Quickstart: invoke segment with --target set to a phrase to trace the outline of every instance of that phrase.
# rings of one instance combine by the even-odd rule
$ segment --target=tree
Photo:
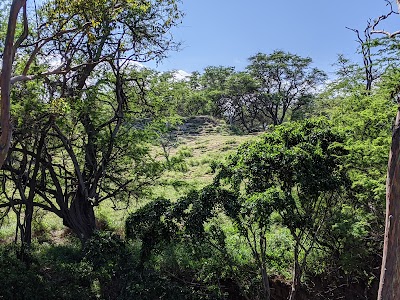
[[[378,299],[396,299],[400,297],[400,257],[399,253],[400,245],[400,202],[397,200],[400,199],[400,165],[399,161],[400,157],[400,109],[398,109],[392,132],[392,138],[389,156],[386,186],[386,209],[385,230],[380,281],[378,293]],[[391,2],[387,1],[391,9],[389,13],[381,16],[375,20],[371,32],[385,35],[390,38],[392,38],[400,34],[400,30],[392,33],[382,30],[376,29],[379,24],[393,14],[396,14],[393,9]],[[392,96],[396,101],[399,106],[400,100],[399,94],[400,86],[398,83],[398,77],[396,80],[393,91]],[[400,2],[397,1],[398,7],[400,11]]]
[[[15,132],[15,139],[12,145],[9,158],[4,166],[4,186],[3,193],[9,200],[2,204],[3,207],[21,205],[25,208],[24,219],[28,229],[23,238],[25,243],[30,243],[29,226],[30,221],[26,219],[31,216],[34,207],[54,213],[84,241],[90,236],[95,227],[94,207],[107,200],[112,202],[116,208],[133,197],[139,198],[144,191],[161,170],[162,162],[156,162],[150,155],[146,141],[155,136],[149,126],[142,122],[138,114],[134,111],[136,103],[118,95],[123,95],[124,87],[115,86],[114,91],[107,92],[103,90],[112,87],[113,75],[109,81],[102,79],[102,83],[86,91],[88,97],[83,101],[54,99],[49,103],[43,103],[40,98],[34,106],[31,99],[20,102],[18,119],[22,120]],[[30,111],[35,107],[35,112]]]
[[[190,251],[185,254],[191,257],[190,264],[198,265],[200,270],[193,270],[198,274],[191,274],[196,280],[195,289],[203,289],[202,283],[206,283],[204,294],[210,293],[212,285],[218,285],[218,289],[211,299],[221,299],[226,296],[220,282],[237,271],[233,264],[231,255],[227,253],[225,242],[226,237],[219,225],[215,223],[221,213],[221,207],[232,205],[236,199],[232,193],[213,185],[209,185],[198,191],[192,191],[174,203],[165,199],[157,199],[147,204],[129,216],[126,222],[126,237],[141,240],[140,263],[141,270],[145,261],[149,261],[151,255],[164,250],[166,245],[171,244],[174,248],[182,244],[184,251]],[[175,280],[183,276],[182,280],[186,285],[190,286],[187,280],[188,272],[180,270],[174,275],[167,271],[166,276],[172,276]],[[243,290],[240,282],[236,282],[246,299],[250,299]],[[221,268],[216,269],[213,265],[213,259],[218,265],[221,261]],[[172,273],[175,273],[177,268],[173,268]],[[181,248],[178,252],[182,252]]]
[[[326,107],[320,113],[330,116],[334,127],[346,137],[345,146],[349,153],[346,164],[349,170],[349,175],[352,182],[352,191],[357,199],[356,203],[367,211],[375,215],[378,220],[382,217],[381,213],[384,208],[384,183],[386,179],[386,168],[385,163],[387,159],[385,152],[389,150],[390,144],[390,134],[393,116],[397,108],[390,96],[393,90],[389,77],[397,77],[398,70],[392,69],[381,75],[380,82],[375,84],[374,89],[365,94],[365,85],[360,81],[354,85],[358,78],[358,73],[348,76],[339,77],[337,82],[333,82],[333,87],[328,87],[328,93],[323,94],[319,103]]]
[[[379,81],[374,83],[373,89],[367,92],[361,69],[356,65],[348,64],[345,60],[341,60],[338,78],[328,86],[328,93],[322,93],[321,98],[316,104],[322,104],[325,108],[319,111],[322,115],[328,115],[335,129],[345,137],[344,146],[348,152],[345,163],[351,185],[348,190],[349,197],[342,200],[341,206],[342,210],[337,211],[328,221],[331,225],[319,239],[319,244],[325,248],[328,255],[324,260],[330,262],[326,266],[331,270],[323,275],[324,280],[330,281],[337,291],[344,291],[339,286],[341,281],[337,278],[348,278],[348,282],[368,282],[368,278],[379,278],[378,268],[381,263],[382,234],[384,226],[385,190],[387,153],[390,149],[391,131],[393,120],[393,116],[398,109],[390,95],[393,91],[393,83],[398,79],[398,69],[391,68],[381,75]],[[365,293],[374,292],[375,280],[372,284],[365,284]]]
[[[371,22],[369,21],[364,31],[364,37],[361,37],[359,30],[355,29],[349,28],[348,29],[353,31],[357,36],[357,41],[360,46],[360,51],[362,55],[363,59],[363,66],[365,85],[365,89],[367,92],[371,91],[373,82],[380,77],[375,73],[373,62],[371,50],[372,46],[372,42],[373,40],[371,36]]]
[[[284,52],[276,49],[272,54],[268,54],[259,53],[249,58],[250,64],[247,68],[251,75],[261,82],[258,95],[258,103],[259,113],[271,120],[274,125],[281,124],[289,111],[295,111],[312,101],[319,85],[323,83],[327,76],[320,70],[311,67],[312,62],[311,58],[303,58],[294,54]]]
[[[249,59],[250,63],[244,72],[235,72],[234,68],[226,67],[207,67],[200,78],[199,90],[214,104],[213,116],[224,118],[230,123],[248,132],[260,130],[265,130],[267,125],[271,124],[278,125],[284,121],[290,111],[296,119],[301,114],[300,110],[312,102],[320,84],[324,82],[326,76],[322,71],[311,67],[312,60],[308,58],[303,58],[297,55],[276,50],[270,55],[259,53]]]
[[[206,98],[210,99],[211,103],[212,103],[211,108],[212,115],[219,118],[223,118],[225,115],[225,109],[223,101],[221,101],[225,94],[227,82],[228,78],[235,73],[234,67],[213,66],[209,66],[204,69],[204,73],[199,78],[200,91],[204,94]]]
[[[293,278],[290,299],[295,299],[307,261],[308,256],[314,248],[325,223],[334,211],[340,195],[347,184],[347,177],[341,165],[346,152],[342,144],[343,138],[331,130],[329,122],[324,119],[317,119],[298,123],[294,122],[275,127],[273,131],[264,135],[258,140],[242,145],[234,156],[230,158],[226,166],[222,167],[217,178],[227,180],[237,193],[242,193],[241,197],[254,204],[252,208],[262,207],[263,209],[254,209],[254,213],[260,214],[253,219],[249,216],[242,218],[256,224],[259,230],[260,238],[259,246],[262,254],[265,249],[265,230],[270,215],[274,210],[281,216],[283,225],[289,229],[294,241],[293,252],[294,256],[293,267]]]
[[[250,196],[241,197],[237,191],[236,193],[236,197],[231,197],[230,203],[224,202],[226,214],[233,220],[234,224],[238,229],[240,233],[245,239],[260,272],[262,284],[263,298],[267,300],[271,299],[271,293],[268,272],[268,248],[266,236],[267,233],[270,228],[271,216],[274,210],[274,197],[266,193],[256,193]]]
[[[2,166],[6,158],[10,145],[12,133],[12,128],[10,114],[10,93],[12,69],[14,63],[16,51],[21,44],[26,38],[28,34],[26,0],[13,0],[10,9],[6,36],[5,39],[2,62],[0,86],[1,90],[1,114],[0,123],[2,132],[0,138],[0,167]],[[23,10],[23,32],[19,38],[15,41],[15,35],[17,24],[17,18],[22,8]]]
[[[400,224],[399,220],[400,210],[400,205],[398,200],[400,197],[400,184],[398,175],[400,171],[399,158],[400,160],[400,115],[398,111],[393,129],[391,148],[389,157],[386,187],[386,212],[385,233],[380,284],[378,299],[397,299],[400,294],[400,278],[399,274],[400,266],[400,257],[397,250],[400,249],[400,241],[398,237],[400,236]]]
[[[15,71],[22,70],[20,75],[13,76],[9,82],[23,86],[29,81],[35,80],[45,88],[37,101],[43,109],[34,121],[38,126],[17,128],[33,142],[34,147],[27,145],[21,134],[12,147],[12,153],[5,169],[5,178],[15,181],[17,193],[6,196],[8,200],[1,207],[22,206],[26,208],[25,218],[31,218],[33,206],[52,212],[62,219],[65,225],[71,228],[83,242],[89,238],[96,227],[93,207],[108,199],[127,199],[131,196],[140,195],[152,176],[157,173],[159,164],[150,159],[148,151],[143,142],[149,136],[142,129],[146,127],[141,120],[144,116],[134,108],[142,94],[137,95],[136,100],[126,96],[129,86],[138,84],[137,78],[129,71],[133,61],[146,61],[152,59],[161,59],[167,51],[175,47],[168,32],[178,22],[180,15],[176,1],[111,1],[107,0],[79,1],[54,1],[44,3],[39,15],[41,22],[36,29],[18,49]],[[55,69],[50,68],[52,64],[58,65]],[[26,239],[30,239],[28,229]],[[5,194],[11,192],[4,189]]]
[[[179,230],[175,224],[165,216],[172,205],[170,201],[160,198],[153,201],[147,204],[133,213],[127,218],[125,227],[126,229],[126,237],[129,239],[136,239],[142,242],[140,254],[139,268],[142,272],[144,268],[144,263],[148,261],[152,252],[158,244],[162,244],[164,242],[169,242]]]
[[[176,1],[150,1],[138,0],[128,1],[124,0],[118,1],[101,0],[85,1],[74,1],[52,0],[42,3],[41,13],[37,14],[35,30],[30,30],[26,0],[14,0],[11,5],[2,61],[1,99],[2,103],[1,125],[2,129],[1,139],[0,166],[4,162],[11,139],[10,108],[10,87],[16,82],[48,77],[57,74],[62,76],[64,83],[72,78],[80,78],[77,82],[76,89],[82,88],[90,73],[99,63],[116,59],[135,60],[144,61],[154,58],[160,58],[164,56],[166,51],[174,47],[168,32],[177,22],[180,16]],[[19,38],[15,41],[15,33],[18,26],[18,14],[23,10],[22,25],[22,32]],[[31,68],[38,62],[47,64],[49,68]],[[15,75],[13,69],[17,59],[19,67]],[[116,52],[123,54],[117,57]]]
[[[243,128],[248,132],[256,131],[258,128],[256,121],[260,118],[259,108],[257,102],[257,94],[258,82],[253,79],[247,72],[237,72],[227,78],[224,93],[219,100],[218,105],[224,113],[223,112],[224,117],[228,118],[230,124]],[[264,121],[260,123],[264,126]]]

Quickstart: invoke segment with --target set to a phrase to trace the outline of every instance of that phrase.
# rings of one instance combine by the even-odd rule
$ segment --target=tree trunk
[[[10,145],[12,133],[12,128],[10,114],[10,98],[11,78],[12,68],[14,60],[15,44],[14,44],[18,15],[20,11],[26,4],[26,0],[14,0],[10,8],[7,32],[5,40],[2,63],[0,83],[1,95],[1,114],[0,123],[1,127],[0,144],[0,169],[2,166],[7,156]]]
[[[268,275],[267,273],[266,262],[266,239],[265,237],[266,233],[263,229],[260,235],[260,253],[259,257],[260,269],[262,277],[263,290],[264,294],[266,300],[270,300],[271,296],[271,294]]]
[[[269,280],[268,277],[267,272],[264,266],[263,268],[262,266],[261,271],[262,278],[263,284],[263,289],[265,297],[266,300],[270,300],[271,295],[270,290]]]
[[[32,238],[32,223],[34,207],[33,206],[33,202],[28,201],[28,202],[25,207],[24,225],[23,228],[24,228],[24,232],[22,233],[21,231],[22,239],[22,243],[28,246],[28,248],[31,244]]]
[[[24,216],[24,221],[22,225],[21,223],[20,231],[21,243],[18,256],[21,261],[25,263],[28,268],[31,264],[31,257],[28,252],[31,245],[32,239],[32,223],[34,207],[33,208],[33,203],[27,203],[25,207]]]
[[[70,228],[79,238],[83,244],[91,237],[96,228],[95,216],[93,207],[89,200],[84,197],[78,197],[73,199],[69,209],[63,212],[63,221],[64,225]]]
[[[301,270],[299,262],[299,247],[297,243],[296,242],[294,253],[294,261],[293,276],[290,294],[289,296],[289,300],[295,300],[298,289],[299,285],[300,287],[301,274]]]
[[[386,187],[386,217],[384,243],[380,281],[378,293],[378,300],[393,300],[400,299],[400,214],[400,129],[400,108],[399,106],[393,131],[391,148],[389,156],[388,169]]]

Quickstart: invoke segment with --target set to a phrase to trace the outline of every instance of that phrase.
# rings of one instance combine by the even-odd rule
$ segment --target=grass
[[[211,165],[213,161],[223,161],[237,149],[238,145],[250,139],[255,136],[245,135],[235,136],[218,133],[202,134],[184,136],[180,138],[179,146],[171,151],[171,155],[175,155],[182,151],[191,153],[185,158],[186,170],[180,171],[171,171],[165,172],[160,179],[158,184],[152,190],[155,196],[161,196],[173,200],[175,200],[184,195],[188,190],[201,188],[212,182],[214,174],[212,174]]]
[[[229,131],[228,127],[224,124],[215,120],[209,123],[200,123],[193,117],[194,121],[189,131],[183,132],[179,132],[177,146],[170,149],[170,157],[180,155],[184,161],[183,167],[179,170],[171,170],[164,173],[161,176],[151,189],[152,196],[142,200],[138,203],[134,202],[126,209],[114,210],[111,202],[107,201],[95,208],[95,212],[98,222],[99,227],[115,231],[122,235],[124,230],[124,223],[127,216],[147,202],[157,197],[163,197],[175,201],[180,197],[184,196],[187,192],[193,189],[199,189],[211,183],[214,175],[211,169],[212,162],[217,161],[224,161],[228,155],[234,152],[240,144],[254,137],[254,135],[236,135]],[[48,242],[57,244],[61,243],[65,234],[65,228],[60,218],[56,217],[52,214],[47,214],[41,211],[35,215],[33,225],[33,235],[36,240],[40,242]],[[0,242],[7,242],[12,241],[15,234],[15,227],[16,221],[15,214],[11,213],[8,220],[2,224],[0,232]],[[163,152],[161,147],[154,147],[154,154],[161,156]],[[197,126],[195,129],[193,125]]]
[[[223,161],[231,154],[233,154],[239,145],[255,137],[254,135],[236,135],[229,131],[225,125],[217,122],[211,130],[207,124],[208,130],[206,131],[198,127],[193,135],[187,132],[180,133],[175,148],[170,148],[170,157],[181,155],[184,159],[184,163],[185,167],[180,170],[172,170],[164,172],[159,179],[151,189],[152,198],[163,197],[175,201],[186,194],[193,189],[199,189],[211,183],[214,176],[211,169],[212,162],[217,161]],[[129,214],[149,201],[150,199],[144,199],[138,203],[132,203],[128,209],[116,211],[112,209],[110,203],[104,203],[98,208],[96,208],[96,216],[101,218],[107,222],[112,229],[123,234],[124,222]],[[161,147],[154,148],[154,155],[162,157],[163,153]],[[194,130],[192,125],[190,130]]]

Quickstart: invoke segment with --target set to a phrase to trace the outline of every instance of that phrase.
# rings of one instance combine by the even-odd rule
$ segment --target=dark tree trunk
[[[260,262],[260,267],[262,278],[263,287],[264,295],[266,300],[270,300],[271,296],[271,294],[269,280],[267,272],[266,263],[266,240],[265,235],[266,235],[265,231],[263,231],[261,236],[260,237],[260,254],[259,258]]]
[[[262,278],[263,284],[263,289],[265,297],[266,300],[270,300],[271,295],[269,281],[267,272],[264,266],[263,268],[262,266],[261,271]]]
[[[33,203],[29,202],[25,205],[24,216],[24,220],[23,224],[19,225],[20,229],[20,233],[21,243],[17,257],[29,267],[32,263],[31,258],[28,252],[29,249],[31,245],[32,239],[32,223],[34,207],[33,208]]]
[[[32,223],[34,207],[32,202],[28,201],[28,202],[25,207],[24,225],[23,228],[24,228],[23,232],[21,232],[22,243],[28,246],[32,245],[31,244],[32,238]]]
[[[380,281],[378,296],[378,300],[393,300],[400,299],[400,160],[400,108],[399,106],[393,131],[391,148],[389,157],[386,187],[386,217],[384,245]]]

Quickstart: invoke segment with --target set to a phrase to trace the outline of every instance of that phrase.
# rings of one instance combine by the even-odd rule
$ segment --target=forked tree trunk
[[[395,300],[400,299],[400,108],[399,106],[393,131],[391,148],[389,156],[388,169],[386,187],[386,216],[384,244],[380,281],[378,295],[378,300]]]
[[[21,241],[18,258],[28,266],[32,263],[31,258],[27,251],[30,247],[32,240],[32,230],[33,210],[33,205],[28,204],[25,206],[24,217],[24,222],[20,229]]]
[[[81,197],[73,199],[69,209],[63,212],[63,221],[64,225],[68,227],[76,234],[83,244],[91,237],[94,232],[96,228],[95,216],[93,207],[91,203],[84,197]]]

